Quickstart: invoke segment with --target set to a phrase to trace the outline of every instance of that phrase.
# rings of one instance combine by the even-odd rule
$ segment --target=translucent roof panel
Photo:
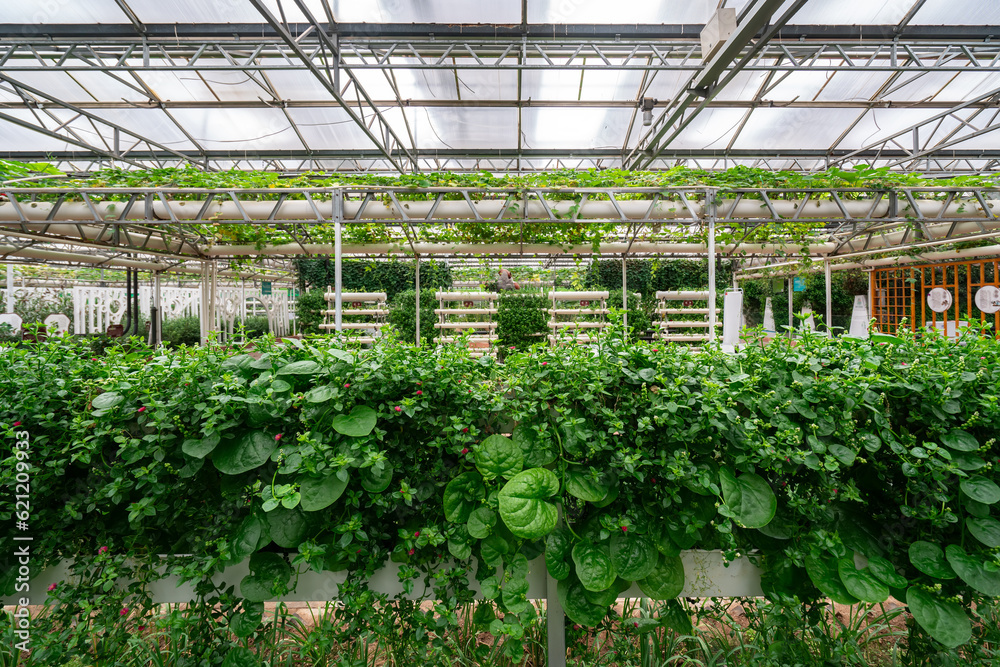
[[[117,100],[146,101],[146,95],[135,89],[139,87],[127,74],[122,78],[131,82],[135,88],[125,85],[121,81],[97,71],[78,71],[71,74],[64,72],[39,70],[41,71],[21,71],[10,74],[10,78],[33,88],[38,89],[59,100],[66,102],[85,102],[109,100]],[[0,84],[6,87],[11,84]]]
[[[896,133],[907,130],[912,126],[922,122],[932,115],[925,110],[907,109],[874,109],[867,113],[845,138],[842,148],[858,148],[879,142]],[[948,140],[953,131],[961,127],[961,123],[953,117],[942,118],[940,123],[936,122],[922,125],[917,134],[917,139],[921,148],[926,144],[932,145],[943,140]],[[1000,132],[991,132],[979,136],[966,142],[965,148],[995,149],[1000,146]],[[899,143],[890,148],[912,150],[914,146],[914,137],[912,132],[907,132],[894,140]],[[997,110],[988,110],[979,115],[973,123],[974,127],[984,127]],[[965,128],[951,138],[955,140],[971,130]],[[972,112],[967,110],[960,113],[963,118],[968,117]]]
[[[510,108],[420,108],[412,107],[405,110],[418,147],[434,149],[451,149],[517,148],[517,110]]]
[[[337,22],[384,23],[518,23],[520,19],[520,0],[494,0],[489,3],[472,2],[464,0],[424,0],[404,2],[400,0],[330,0],[329,5]],[[129,0],[129,4],[140,20],[149,23],[203,22],[224,23],[247,23],[264,22],[263,18],[247,0],[213,0],[209,3],[202,0]],[[287,0],[281,4],[285,17],[292,22],[302,22],[306,19],[293,2]],[[322,23],[327,23],[327,15],[321,0],[306,0],[305,4],[313,16]],[[276,0],[265,0],[266,5],[275,16],[280,16]]]
[[[554,69],[526,70],[522,77],[522,97],[526,99],[570,101],[575,100],[636,100],[642,80],[642,71],[610,70],[591,70],[587,71]]]
[[[621,2],[611,6],[604,0],[528,0],[528,14],[527,18],[529,23],[589,23],[604,24],[608,23],[629,24],[696,24],[705,23],[718,5],[717,0],[667,0],[639,2]]]
[[[0,153],[11,151],[50,151],[85,150],[76,146],[40,133],[32,131],[13,123],[0,119]],[[14,118],[33,124],[38,124],[31,111],[0,109],[2,113]]]
[[[621,149],[632,114],[632,110],[619,108],[613,109],[578,108],[525,108],[522,114],[525,147],[533,149],[560,148],[578,148],[582,149],[605,148]]]
[[[834,143],[846,127],[857,118],[860,112],[856,109],[760,108],[752,112],[733,144],[733,149],[753,149],[762,146],[780,149],[790,149],[805,148],[826,149]]]
[[[913,6],[916,0],[810,0],[788,20],[788,25],[843,24],[853,25],[864,24],[898,24]],[[775,16],[781,16],[792,5],[793,0],[788,0],[775,12]]]
[[[282,111],[277,109],[245,109],[222,108],[213,110],[193,109],[174,109],[171,113],[204,148],[211,150],[238,150],[242,148],[260,150],[299,150],[303,148]]]
[[[22,0],[18,2],[5,2],[3,9],[3,23],[47,24],[128,23],[128,18],[114,0],[91,0],[72,2],[47,2],[40,0]]]
[[[294,108],[287,111],[310,148],[317,150],[371,149],[375,145],[364,133],[356,122],[342,109]],[[405,132],[396,132],[402,138]],[[402,126],[401,120],[397,125]]]
[[[743,109],[715,108],[709,108],[699,113],[670,145],[672,148],[685,149],[725,149],[747,111]],[[641,122],[637,122],[629,141],[629,146],[634,146],[638,140],[649,128],[642,126]]]
[[[1000,3],[995,0],[928,0],[913,17],[911,24],[917,25],[1000,25]]]

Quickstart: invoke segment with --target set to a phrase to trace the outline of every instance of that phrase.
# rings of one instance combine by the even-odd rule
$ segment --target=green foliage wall
[[[402,341],[415,342],[416,320],[416,291],[411,289],[395,295],[389,305],[388,323],[396,328]],[[438,307],[439,303],[435,297],[435,288],[421,288],[420,318],[421,343],[430,342],[436,339],[438,333],[433,324],[439,320],[433,311]]]
[[[324,287],[301,292],[296,303],[296,325],[298,333],[321,333],[319,325],[325,321],[321,311],[327,310],[327,303],[325,299],[325,285]]]
[[[643,296],[650,295],[655,296],[656,291],[692,289],[705,289],[708,285],[708,269],[707,260],[631,259],[626,259],[627,288],[631,292],[640,292]],[[586,283],[589,289],[621,290],[622,280],[621,260],[616,259],[594,261],[586,279]],[[720,292],[732,283],[732,262],[725,260],[718,260],[716,270],[716,284]]]
[[[536,343],[543,342],[549,331],[547,324],[549,317],[547,310],[551,303],[544,295],[522,294],[503,290],[500,294],[497,318],[497,333],[500,345],[520,349],[525,349]]]
[[[399,260],[381,261],[354,259],[343,259],[342,264],[342,291],[371,292],[386,292],[390,301],[398,292],[415,289],[415,262]],[[325,258],[302,258],[296,259],[300,288],[325,289],[335,283],[334,261],[332,257]],[[421,288],[450,288],[452,284],[451,270],[449,265],[437,261],[429,260],[420,262]]]

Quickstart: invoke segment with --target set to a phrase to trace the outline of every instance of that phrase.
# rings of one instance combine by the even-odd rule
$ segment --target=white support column
[[[415,334],[416,345],[420,346],[420,327],[421,329],[420,316],[421,305],[420,298],[421,294],[420,285],[420,259],[419,255],[415,255]]]
[[[14,265],[9,263],[6,266],[6,313],[10,314],[14,312]]]
[[[622,262],[622,283],[623,297],[622,307],[624,312],[623,321],[626,331],[628,326],[628,317],[627,313],[628,307],[627,276],[626,256],[623,253]]]
[[[335,329],[338,333],[342,331],[342,252],[343,248],[342,239],[343,197],[342,192],[338,187],[333,196],[335,237],[335,282],[334,286],[335,294]]]
[[[558,597],[557,590],[558,582],[546,570],[546,607],[547,641],[547,667],[565,667],[566,661],[565,626],[566,620],[565,614]]]
[[[788,334],[789,338],[793,338],[794,325],[793,310],[793,305],[794,293],[793,289],[794,283],[794,276],[789,274],[788,281],[788,325],[789,329]]]
[[[709,316],[709,341],[716,341],[716,274],[715,267],[716,259],[715,236],[715,208],[713,203],[708,221],[708,264],[709,298],[708,306]]]
[[[832,326],[832,277],[830,261],[826,260],[824,263],[825,283],[825,297],[826,301],[825,316],[826,325],[828,334],[833,337]]]
[[[201,290],[200,324],[200,337],[202,345],[207,344],[209,327],[208,328],[209,314],[209,291],[208,287],[209,275],[209,263],[206,259],[202,261]]]

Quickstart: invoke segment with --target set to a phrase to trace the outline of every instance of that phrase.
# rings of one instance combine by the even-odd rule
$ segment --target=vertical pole
[[[794,275],[789,275],[788,280],[788,325],[789,329],[788,333],[789,339],[793,338],[793,330],[794,325],[793,318],[793,308],[794,290],[793,292],[794,279]]]
[[[706,198],[708,205],[707,209],[708,219],[708,264],[709,296],[708,308],[709,312],[709,341],[714,341],[716,337],[716,273],[715,269],[716,257],[715,238],[716,204],[715,200],[716,192],[712,189]]]
[[[420,313],[421,307],[420,272],[420,260],[419,255],[415,255],[415,326],[416,324],[415,337],[416,345],[420,346]]]
[[[200,322],[200,332],[201,342],[203,345],[207,343],[208,333],[208,328],[207,324],[209,292],[208,288],[209,264],[208,260],[202,260],[201,291],[201,299],[199,316]]]
[[[873,281],[873,270],[868,270],[868,303],[869,325],[872,318],[877,318],[876,312],[876,305],[874,300]],[[876,331],[877,329],[877,319],[876,320]]]
[[[622,261],[622,284],[623,298],[622,307],[625,312],[624,315],[623,322],[627,332],[628,325],[628,317],[627,313],[628,307],[627,276],[627,270],[625,254],[623,254]]]
[[[6,312],[9,314],[14,313],[14,268],[13,264],[8,263],[6,267]]]
[[[833,337],[832,326],[832,275],[830,261],[826,260],[824,263],[825,281],[825,297],[826,303],[825,314],[828,336]]]
[[[336,189],[333,197],[335,234],[335,329],[338,333],[342,331],[342,241],[343,195],[341,189]]]
[[[151,343],[154,348],[159,347],[162,341],[162,333],[161,329],[162,325],[161,302],[161,284],[159,271],[153,274],[153,306],[151,314],[151,329],[152,339]]]
[[[566,667],[565,621],[565,615],[557,594],[557,588],[558,582],[546,570],[546,610],[547,632],[547,667]]]

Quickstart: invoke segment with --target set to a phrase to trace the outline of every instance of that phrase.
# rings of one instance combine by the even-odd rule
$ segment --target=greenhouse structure
[[[1000,662],[1000,2],[988,0],[653,0],[610,6],[590,0],[215,0],[29,0],[6,7],[0,25],[0,430],[7,444],[0,453],[0,666],[291,665],[994,665]]]

